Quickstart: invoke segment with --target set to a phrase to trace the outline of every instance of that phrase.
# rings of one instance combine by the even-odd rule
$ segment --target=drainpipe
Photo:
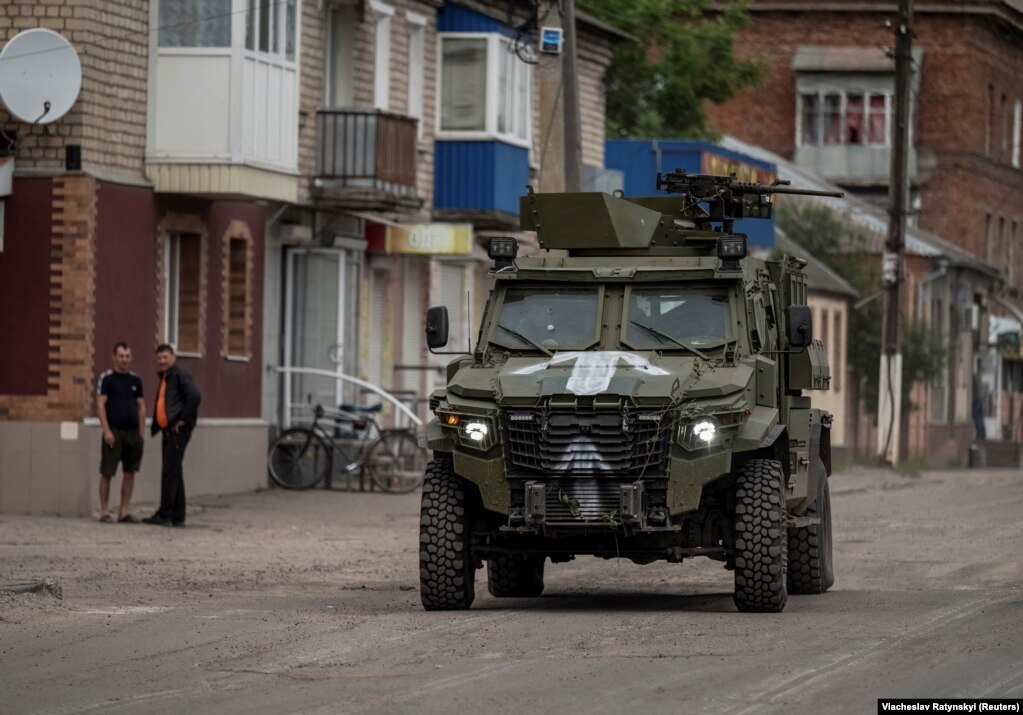
[[[949,336],[953,341],[947,360],[947,378],[946,383],[948,387],[947,402],[947,424],[950,436],[953,434],[955,421],[955,396],[956,392],[955,371],[960,340],[959,329],[959,320],[961,308],[958,303],[961,268],[956,267],[952,274],[952,279],[948,289],[946,305],[950,312],[950,321]]]

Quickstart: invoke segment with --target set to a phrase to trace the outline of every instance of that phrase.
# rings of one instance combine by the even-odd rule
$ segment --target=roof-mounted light
[[[747,241],[746,236],[724,236],[717,239],[717,257],[722,260],[721,271],[741,271],[740,260],[747,256]]]
[[[509,237],[491,237],[488,242],[487,250],[489,258],[495,262],[495,268],[500,269],[511,265],[518,252],[518,244],[515,238]]]

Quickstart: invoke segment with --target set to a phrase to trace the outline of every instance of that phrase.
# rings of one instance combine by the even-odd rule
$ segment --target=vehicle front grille
[[[511,475],[526,475],[605,476],[610,475],[634,477],[664,475],[670,440],[670,419],[658,412],[584,411],[569,412],[529,410],[504,410],[502,416]]]
[[[620,489],[621,483],[616,480],[596,479],[575,479],[562,483],[557,481],[546,484],[546,522],[551,523],[575,522],[580,520],[591,521],[610,518],[610,515],[618,513],[620,508]]]

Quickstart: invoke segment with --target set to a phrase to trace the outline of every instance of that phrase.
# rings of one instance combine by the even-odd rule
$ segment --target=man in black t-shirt
[[[132,359],[131,350],[127,343],[119,342],[114,347],[114,369],[103,372],[99,377],[97,384],[96,408],[103,430],[103,442],[101,447],[100,486],[100,522],[113,522],[109,509],[109,496],[111,479],[116,475],[118,463],[122,464],[123,478],[117,522],[132,523],[139,521],[128,512],[133,489],[134,477],[140,466],[143,452],[145,423],[145,404],[141,379],[129,370]]]

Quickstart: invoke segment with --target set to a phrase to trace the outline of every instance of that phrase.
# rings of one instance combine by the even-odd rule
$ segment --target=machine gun
[[[769,185],[752,182],[740,182],[734,173],[728,176],[689,174],[685,170],[679,169],[672,172],[657,174],[656,188],[669,193],[681,194],[689,198],[682,212],[684,218],[699,223],[718,221],[723,222],[725,231],[731,233],[734,220],[745,218],[770,218],[772,213],[771,194],[806,195],[841,198],[845,193],[795,188],[791,188],[789,181],[778,180]],[[702,209],[701,204],[707,204],[707,210]]]

